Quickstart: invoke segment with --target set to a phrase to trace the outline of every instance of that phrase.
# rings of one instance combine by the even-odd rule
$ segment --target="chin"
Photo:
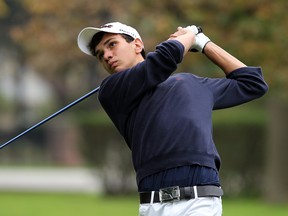
[[[117,68],[119,69],[115,69],[111,72],[113,73],[117,73],[123,70],[124,69],[121,69]]]

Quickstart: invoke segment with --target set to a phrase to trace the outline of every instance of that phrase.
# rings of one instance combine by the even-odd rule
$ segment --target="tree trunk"
[[[288,201],[288,167],[287,169],[288,161],[288,103],[284,100],[279,99],[281,98],[272,97],[268,105],[269,120],[268,129],[267,152],[266,168],[264,190],[265,199],[270,202],[274,202],[281,203]]]

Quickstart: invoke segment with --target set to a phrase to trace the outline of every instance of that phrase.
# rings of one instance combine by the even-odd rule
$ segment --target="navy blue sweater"
[[[188,73],[180,73],[172,74],[177,68],[177,64],[182,61],[184,49],[183,45],[174,39],[162,43],[156,47],[155,51],[148,54],[146,60],[138,64],[134,67],[112,75],[108,77],[102,82],[99,93],[99,101],[125,140],[132,152],[133,163],[137,176],[137,183],[147,176],[172,168],[193,165],[198,165],[220,170],[220,158],[213,141],[212,132],[212,111],[216,109],[223,109],[244,103],[262,96],[268,89],[259,67],[243,67],[232,72],[225,78],[204,78]]]

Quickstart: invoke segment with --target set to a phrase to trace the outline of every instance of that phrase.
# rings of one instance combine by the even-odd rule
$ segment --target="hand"
[[[192,46],[190,50],[190,51],[194,52],[198,52],[198,51],[202,53],[203,53],[205,47],[207,43],[209,43],[211,41],[204,33],[200,33],[198,34],[197,34],[195,38],[195,42]]]
[[[196,25],[190,25],[192,26],[187,26],[185,29],[189,30],[193,32],[194,32],[195,36],[196,35],[201,32],[202,32],[202,29],[199,27],[194,26]]]
[[[188,29],[182,27],[178,27],[176,32],[170,35],[169,39],[167,40],[176,40],[180,42],[184,47],[184,51],[183,56],[190,50],[192,46],[195,42],[195,33],[192,31]]]
[[[182,35],[184,35],[190,32],[190,29],[185,28],[181,27],[179,27],[178,26],[177,31],[170,35],[169,39],[173,39]]]
[[[202,52],[203,54],[204,47],[205,47],[207,43],[211,41],[202,31],[202,29],[201,27],[197,27],[194,25],[190,25],[192,26],[187,26],[186,29],[188,29],[194,32],[196,36],[195,39],[195,43],[194,43],[189,51],[196,52]]]

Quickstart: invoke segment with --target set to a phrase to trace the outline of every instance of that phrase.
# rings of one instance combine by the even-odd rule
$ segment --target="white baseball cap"
[[[119,34],[126,34],[134,38],[134,39],[139,38],[142,42],[142,40],[137,30],[130,26],[123,24],[119,22],[112,22],[104,25],[98,28],[92,27],[87,27],[85,28],[79,33],[77,43],[78,41],[78,46],[82,52],[83,52],[89,55],[93,55],[92,54],[89,48],[90,47],[88,47],[94,35],[99,32],[103,32]]]

